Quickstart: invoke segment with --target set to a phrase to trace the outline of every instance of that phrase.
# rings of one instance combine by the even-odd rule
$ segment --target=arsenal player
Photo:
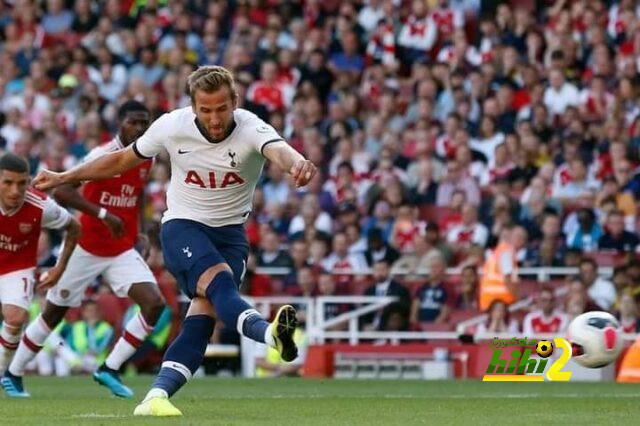
[[[47,303],[41,315],[29,325],[15,356],[2,380],[2,384],[8,396],[28,396],[22,385],[22,378],[26,364],[39,352],[49,334],[62,320],[68,308],[80,306],[87,287],[101,274],[118,297],[129,297],[141,307],[141,311],[126,324],[122,335],[103,364],[93,375],[94,380],[110,389],[114,395],[125,398],[132,398],[133,392],[121,382],[117,372],[123,363],[132,356],[152,330],[164,307],[165,302],[157,286],[155,278],[142,256],[134,249],[135,243],[146,237],[138,234],[141,199],[144,187],[152,162],[145,161],[115,177],[85,183],[80,195],[72,185],[63,185],[55,191],[54,195],[59,202],[81,212],[80,218],[83,234],[58,285],[47,293]],[[110,142],[91,151],[84,161],[90,161],[126,147],[133,143],[149,126],[151,119],[148,109],[138,101],[128,101],[119,108],[118,117],[120,127],[118,135]]]
[[[64,247],[56,265],[40,278],[38,288],[45,289],[55,285],[63,274],[80,234],[80,225],[68,212],[42,192],[29,188],[29,166],[26,160],[10,152],[0,157],[0,298],[3,320],[0,330],[0,371],[4,371],[18,346],[22,329],[29,317],[28,310],[33,294],[37,256],[38,241],[42,228],[65,230]]]

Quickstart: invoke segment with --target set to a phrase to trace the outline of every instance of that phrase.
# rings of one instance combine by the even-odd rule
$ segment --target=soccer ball
[[[546,358],[550,356],[553,352],[553,346],[551,342],[547,340],[542,340],[537,343],[536,348],[536,353],[542,358]]]
[[[588,368],[601,368],[615,361],[622,349],[622,331],[618,321],[614,316],[606,312],[587,312],[578,316],[570,323],[567,334],[569,342],[572,348],[572,357],[579,364]]]

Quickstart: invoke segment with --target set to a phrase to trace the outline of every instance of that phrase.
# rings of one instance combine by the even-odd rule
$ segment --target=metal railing
[[[548,280],[552,277],[559,277],[577,274],[580,270],[576,267],[524,267],[517,270],[518,276],[533,276],[539,281],[544,281]],[[272,276],[282,276],[290,274],[293,269],[286,267],[258,267],[254,270],[256,274]],[[428,276],[430,271],[429,268],[422,268],[414,271],[406,268],[391,268],[391,274],[401,276],[407,275],[422,276]],[[332,271],[337,275],[372,275],[372,268],[357,270],[359,271],[350,270]],[[598,274],[602,276],[611,276],[613,273],[613,267],[598,267]],[[460,275],[462,268],[447,268],[446,273],[449,275]],[[483,270],[479,267],[478,271],[481,275]]]

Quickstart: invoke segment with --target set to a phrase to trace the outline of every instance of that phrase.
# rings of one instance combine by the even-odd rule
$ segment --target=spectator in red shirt
[[[523,325],[522,330],[525,335],[534,335],[538,333],[556,333],[563,332],[568,324],[566,316],[561,312],[557,312],[553,288],[545,287],[539,292],[537,303],[538,309],[527,314],[523,320]]]

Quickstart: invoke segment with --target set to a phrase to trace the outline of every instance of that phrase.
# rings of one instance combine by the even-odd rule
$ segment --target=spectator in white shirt
[[[578,106],[580,102],[580,95],[576,86],[565,81],[565,77],[561,70],[555,69],[549,73],[549,81],[550,85],[545,91],[543,101],[552,115],[562,115],[569,106]]]
[[[580,277],[587,287],[588,296],[603,310],[609,310],[613,305],[617,298],[615,286],[610,281],[598,276],[598,266],[595,260],[589,258],[585,258],[580,262],[579,269],[579,273]]]

